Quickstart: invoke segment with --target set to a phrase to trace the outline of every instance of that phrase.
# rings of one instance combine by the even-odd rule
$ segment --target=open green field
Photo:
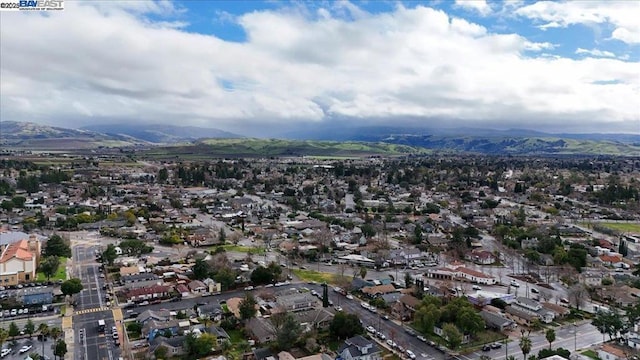
[[[246,253],[254,255],[262,255],[265,253],[265,249],[261,247],[242,246],[230,244],[223,245],[219,245],[210,247],[209,250],[213,252],[218,248],[222,248],[226,251],[230,251],[237,252]]]
[[[320,283],[335,283],[336,279],[336,275],[332,273],[327,273],[310,270],[296,269],[292,269],[292,271],[300,280],[305,281],[314,281]]]
[[[634,223],[614,222],[601,222],[603,223],[598,223],[599,225],[624,233],[640,233],[640,223]]]
[[[52,276],[50,280],[54,281],[57,280],[66,280],[66,263],[68,259],[64,257],[60,257],[60,264],[56,273]],[[41,272],[37,272],[37,276],[36,281],[40,282],[43,281],[47,281],[47,277]]]

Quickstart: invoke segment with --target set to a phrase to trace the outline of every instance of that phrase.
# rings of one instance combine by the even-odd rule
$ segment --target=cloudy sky
[[[270,134],[285,129],[326,124],[371,125],[473,126],[495,128],[524,128],[548,131],[640,133],[640,1],[486,1],[482,0],[406,2],[381,0],[361,2],[335,1],[294,2],[220,1],[65,1],[64,12],[0,12],[0,119],[74,127],[92,124],[132,122],[182,124],[218,128],[248,135]]]

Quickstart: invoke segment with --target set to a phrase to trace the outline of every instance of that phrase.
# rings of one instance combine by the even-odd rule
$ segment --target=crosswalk
[[[98,308],[94,308],[79,310],[74,312],[74,314],[78,315],[82,315],[83,314],[97,312],[110,310],[110,308],[106,307],[96,307]]]

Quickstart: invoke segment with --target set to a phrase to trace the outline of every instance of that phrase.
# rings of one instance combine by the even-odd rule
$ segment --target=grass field
[[[296,269],[292,269],[292,271],[300,280],[305,281],[314,281],[320,283],[326,282],[327,283],[335,283],[336,279],[336,275],[331,273],[327,273],[310,270]]]
[[[221,245],[210,247],[209,250],[213,252],[218,248],[222,248],[226,251],[240,252],[255,255],[262,255],[265,253],[265,249],[261,247],[256,247],[242,246],[230,244],[224,244],[226,245]]]
[[[604,222],[600,223],[597,223],[600,225],[611,229],[614,230],[625,233],[640,233],[640,223],[627,223],[619,222],[621,223],[615,222]]]
[[[599,358],[596,352],[592,350],[585,350],[587,351],[583,351],[581,354],[586,356],[595,360],[599,360]]]
[[[66,280],[66,266],[67,258],[63,257],[60,257],[60,264],[56,273],[52,276],[50,280],[54,281],[57,280]],[[47,281],[47,277],[41,272],[37,272],[37,276],[36,281]]]

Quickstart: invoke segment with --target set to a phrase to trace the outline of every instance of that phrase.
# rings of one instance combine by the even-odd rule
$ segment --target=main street
[[[552,344],[553,348],[563,348],[573,352],[577,349],[588,348],[603,342],[602,334],[592,325],[588,322],[583,322],[575,325],[569,324],[555,328],[556,339]],[[517,359],[522,353],[519,344],[519,338],[513,338],[508,344],[508,346],[486,352],[478,351],[470,354],[457,356],[459,359],[468,360],[477,360],[483,355],[487,355],[493,360],[503,360],[509,355],[514,355]],[[550,347],[543,332],[531,333],[530,338],[532,342],[532,346],[530,354],[537,354],[540,350]]]
[[[116,324],[113,314],[105,299],[106,293],[103,289],[105,282],[99,269],[100,264],[95,261],[95,253],[100,250],[100,246],[87,243],[72,244],[73,262],[73,276],[81,279],[84,289],[75,296],[75,302],[73,318],[73,328],[74,334],[73,359],[110,360],[118,359],[120,355],[120,349],[115,343],[112,334],[112,326],[118,326],[120,339],[122,330],[121,324]],[[98,320],[105,320],[105,331],[98,331]]]

